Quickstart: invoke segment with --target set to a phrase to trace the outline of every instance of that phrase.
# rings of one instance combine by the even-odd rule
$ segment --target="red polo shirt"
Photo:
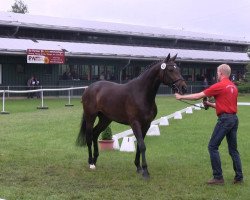
[[[238,90],[234,83],[232,82],[227,78],[223,78],[221,81],[213,85],[207,89],[202,92],[204,92],[206,96],[210,97],[212,96],[215,98],[216,102],[216,113],[218,116],[223,113],[226,113],[233,114],[237,113],[237,104]]]

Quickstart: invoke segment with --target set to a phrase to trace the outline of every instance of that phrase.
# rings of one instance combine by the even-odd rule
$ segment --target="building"
[[[127,81],[137,76],[151,63],[164,58],[170,53],[173,55],[178,54],[177,63],[181,69],[182,76],[191,84],[200,84],[205,76],[211,84],[216,74],[216,67],[222,63],[228,63],[232,68],[233,73],[235,77],[239,77],[245,73],[245,67],[250,60],[247,53],[250,42],[242,38],[235,38],[227,36],[190,32],[178,30],[123,24],[59,18],[7,12],[0,12],[0,88],[8,86],[26,86],[27,81],[33,73],[38,78],[43,86],[79,86],[88,85],[93,82],[102,79],[120,82]],[[48,64],[46,61],[40,64],[27,62],[27,54],[29,49],[34,50],[46,50],[63,52],[63,56],[64,63],[58,63]]]

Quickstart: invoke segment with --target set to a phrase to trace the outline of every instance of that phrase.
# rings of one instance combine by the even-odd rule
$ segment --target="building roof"
[[[69,57],[96,57],[105,58],[122,59],[120,58],[129,59],[147,59],[152,60],[161,59],[165,58],[168,54],[178,54],[177,60],[182,61],[205,62],[216,62],[239,63],[246,63],[250,61],[250,59],[246,53],[226,52],[197,50],[179,49],[162,48],[148,47],[128,46],[112,45],[104,44],[82,43],[63,42],[49,41],[39,40],[35,41],[27,39],[22,39],[0,38],[0,54],[26,55],[27,49],[35,49],[58,50],[65,50],[65,55]]]
[[[62,18],[43,16],[34,15],[26,14],[21,14],[9,12],[0,12],[0,25],[10,25],[17,26],[38,28],[51,29],[63,30],[80,31],[101,33],[112,34],[118,34],[136,36],[140,36],[160,38],[184,39],[189,40],[203,41],[225,43],[239,44],[250,45],[250,41],[246,40],[245,38],[241,38],[229,36],[186,31],[173,29],[162,28],[136,25],[117,23],[105,22],[91,21],[75,19]]]

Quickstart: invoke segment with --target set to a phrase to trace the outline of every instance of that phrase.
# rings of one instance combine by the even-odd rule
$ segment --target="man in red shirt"
[[[215,127],[209,143],[208,148],[210,155],[211,162],[213,173],[213,178],[206,183],[209,184],[224,184],[223,174],[222,173],[220,157],[218,149],[225,135],[227,140],[229,153],[232,159],[233,163],[233,168],[235,172],[234,184],[243,182],[243,178],[241,161],[239,153],[237,149],[237,140],[238,118],[236,114],[237,112],[237,103],[238,91],[236,87],[229,79],[231,72],[231,68],[226,64],[221,64],[217,69],[217,77],[219,82],[213,85],[201,92],[187,95],[181,95],[176,93],[175,96],[177,100],[185,99],[186,100],[197,100],[205,97],[209,97],[213,96],[215,99],[215,104],[207,101],[203,104],[215,108],[218,119],[217,123]]]

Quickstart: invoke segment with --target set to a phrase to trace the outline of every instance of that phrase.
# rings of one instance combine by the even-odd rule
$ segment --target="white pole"
[[[73,106],[73,104],[71,104],[71,89],[69,89],[68,92],[68,104],[65,104],[65,106]]]
[[[42,89],[41,94],[42,105],[39,107],[36,108],[38,109],[48,109],[48,107],[46,106],[44,106],[43,91]]]
[[[69,99],[68,104],[71,104],[70,100],[70,96],[71,90],[68,90],[68,101]]]
[[[5,112],[5,90],[3,93],[3,100],[2,107],[3,105],[2,109],[2,112]]]
[[[7,87],[9,92],[10,89],[10,86]],[[8,96],[9,98],[9,94],[8,92]]]
[[[3,102],[2,105],[3,103],[2,108],[1,114],[9,114],[9,112],[6,112],[5,109],[5,89],[3,92]]]
[[[41,91],[41,95],[42,103],[42,107],[44,107],[43,92],[44,91]]]

